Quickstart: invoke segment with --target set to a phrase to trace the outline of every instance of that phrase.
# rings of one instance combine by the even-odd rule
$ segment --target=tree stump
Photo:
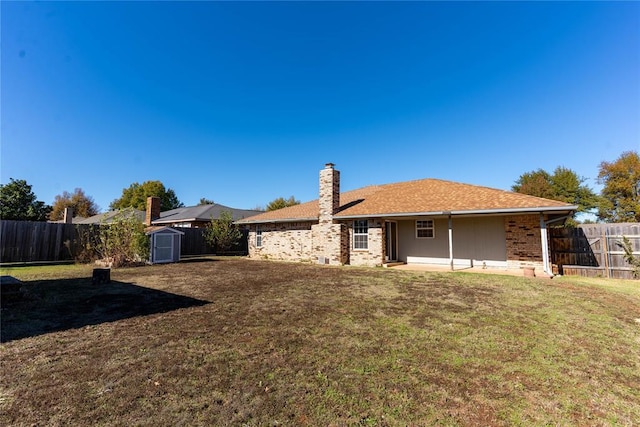
[[[94,268],[93,271],[92,280],[92,284],[110,283],[110,269],[106,268]]]

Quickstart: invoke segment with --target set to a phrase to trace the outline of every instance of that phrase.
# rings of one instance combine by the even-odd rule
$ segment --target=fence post
[[[601,238],[603,243],[602,248],[602,252],[603,250],[602,256],[604,261],[604,265],[606,273],[606,277],[609,278],[611,277],[609,265],[609,260],[608,237],[608,227],[602,227],[602,233]]]

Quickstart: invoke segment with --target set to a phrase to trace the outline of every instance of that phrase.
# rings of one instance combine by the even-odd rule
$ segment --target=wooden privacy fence
[[[0,262],[7,262],[60,261],[74,259],[69,249],[69,243],[78,239],[76,225],[71,224],[2,220],[0,224]]]
[[[624,260],[625,252],[620,245],[626,236],[630,241],[635,255],[640,256],[640,223],[616,223],[612,224],[581,224],[575,228],[549,228],[549,240],[552,263],[558,265],[560,274],[631,279],[633,278],[633,268]]]
[[[182,239],[181,250],[182,255],[199,255],[208,254],[231,255],[248,255],[248,243],[247,238],[248,234],[248,230],[241,230],[242,236],[238,246],[228,251],[222,251],[206,242],[204,235],[204,228],[174,228],[184,233],[185,233]]]
[[[83,245],[83,242],[96,238],[99,231],[99,226],[86,224],[72,224],[20,221],[3,220],[0,224],[0,262],[4,263],[23,262],[39,262],[72,260],[76,258]],[[205,241],[203,228],[176,228],[184,233],[181,242],[181,254],[187,256],[210,254],[216,253],[216,249]],[[246,232],[244,232],[239,246],[228,253],[235,255],[246,255],[248,251]]]

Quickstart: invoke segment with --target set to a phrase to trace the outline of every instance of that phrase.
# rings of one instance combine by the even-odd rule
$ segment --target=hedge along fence
[[[95,254],[89,249],[90,254],[86,252],[88,242],[96,242],[99,235],[99,226],[90,224],[74,224],[39,222],[4,220],[0,222],[0,262],[4,263],[25,262],[51,262],[77,259],[87,261]],[[215,249],[204,240],[204,228],[177,228],[186,234],[182,237],[181,255],[200,255],[217,253]],[[246,255],[247,251],[246,232],[238,248],[230,253],[236,255]]]
[[[550,228],[550,249],[553,263],[558,265],[561,274],[594,277],[633,279],[633,268],[624,260],[625,253],[620,244],[625,236],[629,239],[635,256],[640,256],[640,223],[614,223],[610,224],[582,224],[575,228]]]

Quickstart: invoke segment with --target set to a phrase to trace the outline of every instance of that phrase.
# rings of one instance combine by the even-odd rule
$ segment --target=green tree
[[[146,210],[147,197],[159,197],[161,201],[161,210],[165,211],[184,206],[178,199],[175,193],[172,189],[166,189],[164,185],[159,181],[147,181],[142,184],[136,182],[132,184],[127,188],[123,189],[122,196],[118,199],[114,200],[110,205],[110,209],[114,210],[127,208],[130,207],[139,210]]]
[[[9,184],[0,184],[0,219],[7,220],[40,221],[46,221],[52,208],[41,201],[38,201],[36,195],[33,193],[31,185],[27,184],[26,180],[15,180],[11,178]]]
[[[216,247],[216,250],[223,252],[230,250],[238,245],[242,237],[242,233],[233,222],[233,218],[231,212],[227,211],[222,211],[219,218],[217,219],[212,218],[209,224],[207,224],[204,234],[205,240],[212,246]]]
[[[573,204],[578,206],[577,212],[587,212],[597,207],[599,199],[596,193],[584,184],[586,179],[577,175],[573,170],[560,166],[551,174],[541,169],[521,175],[514,185],[512,186],[512,190],[517,192]]]
[[[86,195],[82,189],[76,188],[73,193],[63,191],[62,195],[56,195],[54,201],[49,219],[53,221],[64,219],[64,214],[65,208],[73,208],[74,214],[75,215],[86,218],[98,214],[99,208],[91,197]]]
[[[512,190],[519,193],[545,198],[552,198],[553,194],[551,175],[543,169],[539,169],[531,172],[527,172],[521,175],[512,187]]]
[[[268,204],[266,208],[267,211],[271,211],[283,208],[300,204],[300,201],[295,199],[293,195],[289,199],[285,199],[282,197],[275,199]]]
[[[150,240],[144,230],[145,226],[139,221],[135,215],[127,214],[126,210],[122,210],[114,217],[112,222],[100,225],[100,234],[96,249],[100,257],[115,268],[130,264],[143,262],[149,258],[150,248]]]
[[[200,198],[198,205],[212,205],[216,203],[214,201],[203,197],[204,198]]]
[[[636,151],[623,152],[616,161],[612,162],[603,161],[599,166],[598,182],[603,185],[600,202],[598,209],[598,217],[602,220],[609,222],[640,222],[640,157]]]

